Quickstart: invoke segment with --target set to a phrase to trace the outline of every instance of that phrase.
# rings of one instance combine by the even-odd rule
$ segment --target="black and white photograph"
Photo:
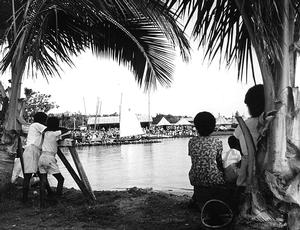
[[[54,0],[0,0],[0,229],[89,229],[112,230],[204,230],[212,229],[231,230],[300,230],[300,77],[299,73],[300,33],[300,0],[294,0]]]

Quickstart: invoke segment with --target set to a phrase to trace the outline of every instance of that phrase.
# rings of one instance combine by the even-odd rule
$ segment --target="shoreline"
[[[112,189],[100,190],[94,190],[93,192],[107,191],[116,192],[120,191],[122,192],[127,191],[131,189],[140,189],[146,191],[158,193],[162,193],[171,194],[177,196],[183,196],[192,197],[193,193],[193,189],[155,189],[147,187],[143,188],[144,187],[139,187],[133,186],[135,187],[121,188]],[[72,187],[73,188],[65,188],[68,189],[76,189]]]
[[[192,135],[183,135],[181,136],[176,135],[172,136],[160,136],[147,138],[137,139],[123,139],[125,140],[119,139],[112,139],[109,141],[99,141],[83,142],[85,143],[80,142],[75,144],[76,147],[103,146],[119,145],[132,144],[144,144],[159,143],[163,140],[165,139],[180,138],[190,138],[194,136]],[[216,131],[211,134],[213,136],[228,136],[233,134],[233,131],[229,130],[231,131]]]
[[[21,196],[21,189],[16,187],[10,189],[9,193],[6,194],[0,203],[0,214],[1,228],[6,229],[91,229],[153,229],[199,229],[201,222],[199,218],[199,213],[187,208],[189,197],[185,195],[180,196],[150,189],[143,189],[135,187],[127,189],[123,191],[110,191],[106,190],[100,191],[94,191],[97,200],[94,202],[88,202],[80,190],[64,188],[63,196],[54,200],[48,199],[46,208],[43,209],[39,208],[39,201],[38,188],[30,188],[29,203],[24,205],[20,200]]]
[[[180,195],[149,189],[143,189],[135,187],[127,189],[123,191],[94,191],[97,200],[94,202],[88,202],[80,190],[64,188],[63,195],[55,199],[48,198],[46,208],[41,209],[39,206],[39,194],[34,192],[39,188],[30,189],[29,202],[24,205],[20,200],[22,190],[14,186],[3,196],[0,205],[0,220],[2,229],[89,229],[112,230],[122,230],[120,229],[138,230],[142,229],[147,230],[185,230],[203,230],[207,229],[202,225],[199,210],[188,208],[190,197],[186,195]],[[259,224],[239,223],[233,221],[230,229],[243,230],[255,230],[262,229],[266,230],[281,229]]]

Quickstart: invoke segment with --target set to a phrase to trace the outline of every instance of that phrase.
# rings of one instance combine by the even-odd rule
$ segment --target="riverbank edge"
[[[38,188],[30,189],[29,202],[24,205],[21,201],[21,187],[11,185],[2,196],[0,204],[0,217],[1,229],[86,229],[84,228],[93,229],[199,229],[200,220],[197,212],[188,209],[187,205],[190,197],[186,195],[181,196],[162,192],[154,191],[151,189],[142,189],[134,187],[121,191],[94,191],[97,200],[94,202],[88,201],[83,195],[80,190],[64,188],[63,196],[55,198],[47,198],[47,206],[44,210],[39,207],[39,201]]]
[[[28,203],[24,205],[20,200],[21,196],[21,187],[10,186],[5,194],[3,194],[0,204],[0,217],[1,229],[87,229],[137,229],[195,229],[205,229],[201,223],[200,214],[199,210],[189,208],[189,204],[190,196],[185,194],[181,195],[174,194],[169,191],[155,191],[150,188],[144,189],[135,187],[120,191],[94,191],[97,200],[94,202],[89,202],[80,191],[73,188],[69,189],[65,188],[63,196],[58,198],[48,198],[46,209],[41,209],[39,206],[38,188],[31,189]],[[253,229],[276,229],[251,223],[237,223],[236,220],[230,229],[252,230]]]

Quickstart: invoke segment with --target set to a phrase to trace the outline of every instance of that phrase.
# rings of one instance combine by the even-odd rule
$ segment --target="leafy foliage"
[[[33,91],[32,89],[25,88],[25,96],[26,94],[25,104],[24,119],[28,122],[32,122],[33,115],[38,112],[43,112],[47,113],[49,111],[54,108],[58,108],[60,106],[56,105],[56,103],[51,101],[51,95]]]
[[[262,1],[258,0],[239,1],[231,0],[219,0],[215,1],[207,0],[202,0],[198,1],[192,0],[165,0],[168,9],[177,8],[176,13],[177,17],[183,15],[188,15],[187,25],[193,23],[193,36],[199,39],[199,46],[203,45],[206,49],[206,56],[211,60],[215,58],[217,53],[219,53],[220,58],[224,57],[227,65],[231,65],[233,62],[237,62],[238,70],[238,77],[242,77],[245,72],[247,79],[248,68],[250,65],[253,73],[253,55],[252,51],[253,45],[259,46],[265,53],[268,59],[268,64],[274,67],[273,70],[276,71],[276,65],[280,65],[281,55],[281,42],[280,35],[283,24],[281,19],[284,12],[280,11],[282,8],[283,1],[269,0]],[[296,13],[294,18],[295,34],[294,41],[299,41],[299,12],[300,0],[294,0],[290,2],[290,7],[295,9]]]
[[[84,114],[83,116],[80,112],[78,113],[65,113],[58,115],[59,119],[60,119],[61,123],[60,125],[69,129],[77,129],[81,126],[86,124],[87,118]]]
[[[20,8],[21,4],[23,0],[12,0],[14,1],[8,0],[0,0],[0,45],[2,45],[5,41],[5,37],[7,30],[9,27],[11,23],[10,21],[12,18],[13,2],[14,4],[14,8],[16,9]],[[8,40],[8,42],[12,40],[12,34],[10,33],[7,34]]]
[[[185,60],[189,55],[189,44],[182,31],[177,25],[170,12],[160,10],[164,4],[160,3],[158,7],[151,7],[151,2],[144,0],[119,1],[115,0],[100,1],[96,0],[33,0],[29,1],[22,1],[16,12],[17,34],[12,38],[14,22],[10,16],[10,24],[5,35],[6,40],[10,41],[11,46],[1,63],[1,68],[4,72],[10,65],[13,69],[21,63],[27,63],[28,68],[34,74],[38,69],[46,78],[60,72],[60,61],[73,65],[70,55],[77,55],[87,49],[91,49],[95,54],[106,56],[126,65],[132,70],[139,85],[148,88],[156,85],[157,81],[164,85],[169,85],[174,67],[172,63],[174,58],[174,47],[177,43]]]

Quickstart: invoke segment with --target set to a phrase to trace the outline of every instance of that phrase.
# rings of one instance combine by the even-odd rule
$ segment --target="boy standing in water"
[[[59,127],[59,119],[56,117],[49,117],[47,121],[47,128],[43,131],[42,146],[42,153],[39,159],[38,163],[40,174],[41,179],[40,190],[40,203],[41,207],[45,207],[45,186],[47,182],[47,174],[53,175],[57,180],[57,184],[56,195],[62,195],[63,186],[64,178],[60,172],[57,163],[55,156],[57,153],[58,147],[57,142],[60,138],[62,134],[68,131],[67,129]]]

